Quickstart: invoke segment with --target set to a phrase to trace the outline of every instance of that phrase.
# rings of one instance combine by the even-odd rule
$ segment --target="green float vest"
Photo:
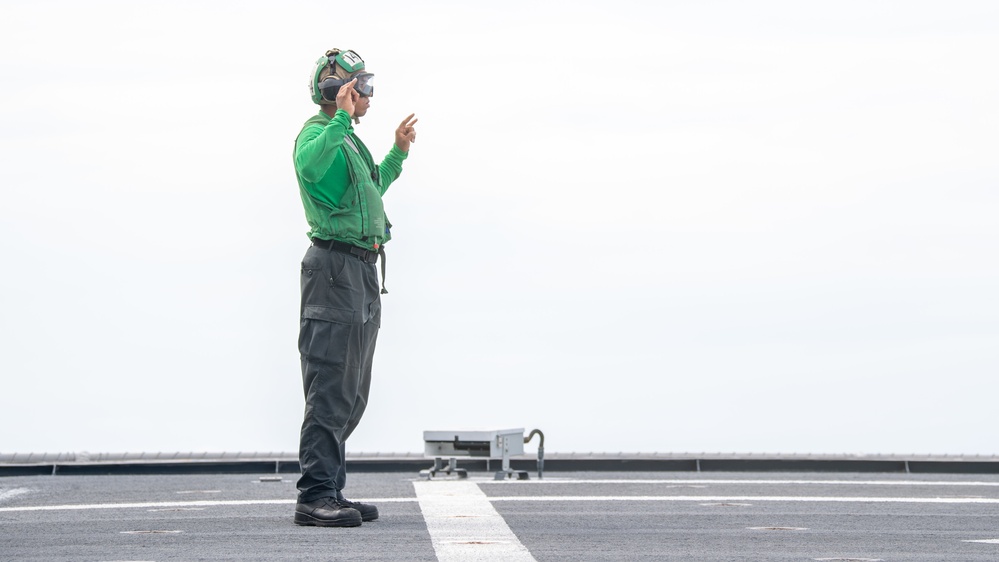
[[[338,205],[335,209],[313,198],[300,183],[300,188],[303,200],[314,208],[328,213],[334,239],[360,247],[375,250],[391,239],[390,230],[391,226],[385,214],[380,189],[379,170],[366,146],[352,133],[348,133],[345,137],[340,149],[346,160],[352,185],[347,189]],[[329,119],[318,114],[306,122],[303,129],[311,124],[326,125]]]

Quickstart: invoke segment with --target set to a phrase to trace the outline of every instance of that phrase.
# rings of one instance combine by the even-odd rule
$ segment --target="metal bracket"
[[[421,476],[425,476],[429,481],[442,472],[449,476],[453,475],[459,479],[467,478],[467,473],[466,469],[458,468],[457,465],[456,458],[451,457],[447,466],[443,466],[442,458],[436,457],[434,460],[434,466],[429,469],[425,469],[420,471]]]

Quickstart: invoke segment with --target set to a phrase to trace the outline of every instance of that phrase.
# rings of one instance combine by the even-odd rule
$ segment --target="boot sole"
[[[336,527],[355,527],[362,525],[362,519],[359,517],[346,517],[334,519],[319,519],[303,513],[296,512],[294,519],[294,523],[298,525],[305,526]]]

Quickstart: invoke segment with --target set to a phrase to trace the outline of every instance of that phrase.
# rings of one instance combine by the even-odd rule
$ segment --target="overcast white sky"
[[[0,29],[0,451],[296,451],[303,402],[297,345],[299,264],[309,241],[291,161],[293,138],[315,110],[305,87],[312,63],[329,47],[355,48],[377,76],[377,95],[357,131],[378,158],[389,149],[395,124],[416,111],[419,135],[403,174],[385,196],[394,234],[370,407],[348,448],[352,451],[421,451],[423,429],[542,428],[548,451],[883,453],[999,453],[995,435],[999,364],[999,72],[999,6],[993,2],[915,1],[483,2],[59,2],[6,0]]]

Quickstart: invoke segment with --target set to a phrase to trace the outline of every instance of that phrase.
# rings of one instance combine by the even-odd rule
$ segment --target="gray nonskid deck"
[[[999,554],[999,533],[999,475],[834,473],[576,472],[551,471],[543,480],[493,482],[491,473],[473,472],[468,480],[483,493],[515,536],[535,560],[822,560],[996,560]],[[302,528],[291,523],[295,496],[294,475],[254,474],[188,475],[184,474],[23,476],[0,479],[0,560],[298,560],[303,559],[436,560],[437,553],[414,488],[416,473],[354,473],[349,477],[348,497],[376,502],[382,514],[381,520],[353,529]],[[462,525],[461,513],[455,513],[456,524]],[[428,486],[452,482],[443,478]]]

